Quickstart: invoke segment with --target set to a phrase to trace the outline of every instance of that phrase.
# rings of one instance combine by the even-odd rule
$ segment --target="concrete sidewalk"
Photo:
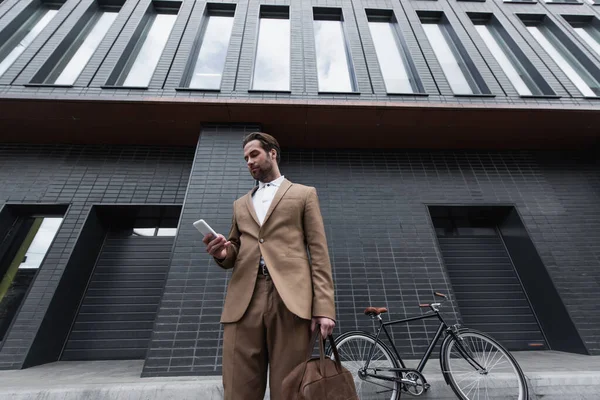
[[[9,371],[0,371],[0,399],[5,400],[150,400],[222,400],[222,389],[220,377],[185,377],[139,378],[144,361],[95,361],[93,362],[58,362],[23,370]],[[514,353],[527,376],[530,390],[531,399],[558,400],[600,399],[600,356],[585,356],[549,351]],[[457,399],[440,374],[438,360],[432,359],[426,369],[424,374],[433,387],[421,398],[428,399]],[[412,398],[403,394],[402,399]]]

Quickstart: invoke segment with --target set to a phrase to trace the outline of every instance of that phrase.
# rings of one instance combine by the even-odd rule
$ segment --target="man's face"
[[[274,163],[276,163],[276,154],[275,149],[268,153],[262,148],[261,144],[257,139],[252,141],[248,142],[244,148],[244,159],[246,160],[249,171],[253,178],[262,182],[270,175],[273,169]]]

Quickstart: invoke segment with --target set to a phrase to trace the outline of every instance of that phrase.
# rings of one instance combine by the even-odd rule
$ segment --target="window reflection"
[[[178,15],[160,13],[155,15],[153,19],[150,23],[151,25],[140,49],[123,83],[124,86],[143,87],[147,87],[157,66],[170,34],[176,19]]]
[[[4,260],[0,268],[3,274],[0,284],[0,342],[4,337],[10,324],[16,313],[45,257],[47,252],[57,233],[63,218],[57,217],[28,217],[20,220],[17,224],[17,231],[10,240],[14,241],[9,245],[7,252],[10,256],[8,260]]]
[[[276,18],[269,16],[263,16],[260,21],[258,41],[253,81],[253,89],[262,90],[290,90],[290,22],[287,18]]]
[[[0,76],[2,76],[8,69],[33,41],[50,22],[59,11],[54,9],[41,8],[34,13],[13,35],[4,45],[0,45]]]
[[[542,47],[577,88],[583,96],[594,97],[600,94],[600,89],[597,82],[579,62],[577,59],[546,26],[540,24],[527,26],[528,30],[534,38]]]
[[[336,18],[330,14],[326,15],[320,15],[315,12],[314,26],[318,75],[319,92],[351,92],[355,90],[349,53],[346,45],[341,14],[337,14]]]
[[[197,60],[194,67],[189,87],[193,88],[208,89],[219,89],[221,84],[222,77],[233,24],[233,16],[218,16],[208,15],[205,30]]]
[[[588,24],[587,26],[583,27],[575,27],[574,29],[577,34],[600,56],[600,36],[597,30],[593,27]]]
[[[479,24],[474,26],[492,54],[499,64],[517,91],[521,95],[532,95],[533,93],[529,86],[525,81],[527,75],[520,65],[517,64],[510,61],[509,56],[503,49],[493,35],[488,25],[483,24]],[[539,93],[532,84],[532,87],[538,95]],[[517,70],[518,67],[520,71]]]
[[[23,260],[19,265],[19,269],[32,268],[36,269],[40,267],[44,257],[48,250],[62,222],[63,218],[37,218],[42,222],[36,234],[27,251]]]
[[[457,58],[452,50],[441,29],[440,24],[436,23],[423,23],[423,29],[439,62],[451,88],[455,94],[473,94],[473,91],[467,79],[460,66]]]
[[[387,93],[411,93],[415,91],[411,83],[411,79],[407,71],[407,68],[401,54],[393,23],[389,22],[369,21],[369,27],[374,44],[377,56],[386,87]]]
[[[157,227],[145,228],[147,227],[142,228],[138,227],[139,228],[134,228],[131,232],[131,236],[151,237],[156,236],[176,236],[177,232],[177,228],[163,227]]]
[[[79,76],[110,28],[117,16],[119,12],[101,12],[101,16],[93,21],[93,26],[89,31],[84,40],[60,73],[54,82],[56,84],[72,85]]]

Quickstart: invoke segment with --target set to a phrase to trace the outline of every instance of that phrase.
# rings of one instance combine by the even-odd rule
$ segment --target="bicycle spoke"
[[[519,400],[526,400],[526,383],[524,377],[506,350],[496,342],[485,335],[471,331],[458,333],[459,337],[451,341],[446,349],[444,357],[446,367],[445,371],[449,376],[452,387],[460,398],[470,400],[488,399],[498,397],[504,397],[515,398]],[[507,386],[506,382],[507,378],[511,383]],[[511,395],[510,390],[516,390]],[[480,367],[473,363],[474,360]],[[512,382],[516,383],[516,389],[515,387]]]
[[[388,351],[379,344],[373,347],[374,339],[361,334],[341,339],[337,344],[338,352],[342,365],[350,371],[353,375],[357,391],[360,399],[387,400],[395,399],[399,385],[395,382],[376,378],[377,375],[393,377],[398,375],[394,372],[384,370],[395,367],[392,354]],[[358,373],[365,368],[367,360],[369,360],[369,367],[366,372],[375,376],[361,378]],[[383,369],[376,371],[374,369]]]

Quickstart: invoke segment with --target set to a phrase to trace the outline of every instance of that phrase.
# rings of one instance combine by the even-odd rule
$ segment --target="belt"
[[[259,263],[259,273],[260,273],[265,276],[270,276],[269,272],[266,266],[266,264],[264,260],[261,255],[261,257]]]
[[[270,276],[269,270],[267,268],[265,264],[261,264],[260,266],[259,264],[259,273],[265,276]]]

